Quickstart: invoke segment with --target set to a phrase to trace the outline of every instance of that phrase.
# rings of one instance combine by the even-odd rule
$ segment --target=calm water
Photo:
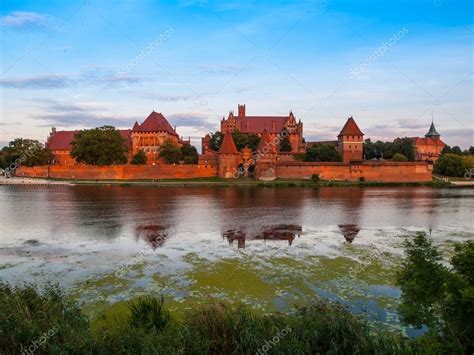
[[[174,311],[187,307],[193,302],[201,302],[210,297],[245,303],[261,312],[292,310],[293,305],[324,297],[347,304],[354,312],[365,312],[373,319],[414,334],[414,330],[401,328],[396,310],[400,293],[395,284],[395,270],[402,258],[402,241],[420,231],[426,231],[448,258],[454,242],[474,238],[472,217],[474,197],[474,189],[388,188],[326,188],[312,189],[290,188],[213,188],[79,187],[28,187],[0,186],[0,207],[2,222],[0,233],[0,279],[14,283],[26,281],[41,284],[53,281],[73,290],[82,285],[78,296],[87,304],[108,304],[148,292],[165,294]]]

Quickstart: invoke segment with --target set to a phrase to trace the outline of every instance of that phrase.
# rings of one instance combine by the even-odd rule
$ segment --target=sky
[[[237,104],[246,104],[247,115],[287,115],[290,110],[304,123],[304,135],[307,141],[334,139],[349,116],[353,116],[367,138],[389,140],[399,137],[423,136],[428,130],[433,117],[437,129],[445,143],[466,148],[474,144],[473,109],[473,1],[455,0],[391,0],[233,1],[190,0],[172,1],[95,1],[4,1],[0,2],[0,70],[0,146],[18,137],[37,139],[44,142],[52,127],[61,130],[92,128],[108,124],[120,128],[131,128],[135,121],[141,122],[154,110],[163,114],[184,138],[190,136],[193,144],[200,148],[200,139],[206,132],[219,130],[219,121],[231,111],[237,112]]]

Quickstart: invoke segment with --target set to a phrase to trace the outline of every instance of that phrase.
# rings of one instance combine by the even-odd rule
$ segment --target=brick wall
[[[160,164],[155,166],[143,165],[120,165],[100,167],[96,166],[80,165],[55,165],[49,166],[49,177],[53,178],[74,179],[89,179],[94,180],[121,179],[125,180],[152,179],[189,178],[210,177],[217,176],[217,166],[213,165],[178,165]],[[16,176],[35,177],[48,177],[48,166],[28,167],[20,166],[16,172]]]
[[[314,174],[319,174],[321,179],[326,180],[339,180],[358,181],[360,177],[364,177],[365,181],[402,182],[423,182],[432,180],[432,165],[424,163],[412,162],[401,163],[389,162],[362,162],[358,164],[328,163],[286,162],[280,162],[277,166],[277,178],[308,179]]]
[[[328,163],[287,162],[279,162],[276,166],[276,174],[278,178],[308,179],[314,174],[319,174],[322,180],[339,180],[358,181],[360,177],[364,177],[366,181],[400,182],[417,182],[432,181],[432,165],[415,162],[398,163],[392,162],[362,162],[358,164]],[[20,166],[17,170],[17,176],[62,178],[69,179],[122,179],[126,180],[145,179],[192,178],[217,176],[217,165],[177,165],[161,164],[153,166],[143,165],[139,166],[133,165],[123,165],[103,167],[80,165],[61,165],[30,167]]]

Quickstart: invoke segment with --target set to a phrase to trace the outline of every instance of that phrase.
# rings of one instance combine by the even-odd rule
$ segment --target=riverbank
[[[358,181],[322,180],[318,181],[289,179],[280,179],[266,182],[249,179],[230,180],[216,177],[187,179],[154,179],[132,180],[93,180],[28,178],[16,177],[7,179],[3,177],[0,180],[0,185],[18,185],[41,186],[63,186],[86,185],[109,186],[134,187],[144,186],[155,187],[166,187],[170,186],[179,187],[191,187],[195,186],[204,187],[263,187],[267,188],[276,187],[316,187],[320,186],[339,187],[348,187],[352,186],[369,187],[384,187],[425,186],[438,188],[447,187],[474,187],[474,181],[458,182],[446,182],[438,180],[427,182],[376,182]]]

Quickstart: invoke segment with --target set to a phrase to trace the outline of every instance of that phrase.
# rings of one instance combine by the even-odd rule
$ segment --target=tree
[[[43,144],[36,140],[18,138],[10,142],[8,146],[2,149],[3,164],[7,167],[11,167],[11,171],[20,165],[30,166],[41,165],[46,165],[50,163],[52,159],[52,153],[49,149],[45,148]]]
[[[438,174],[455,177],[462,177],[465,173],[465,165],[462,157],[458,155],[449,153],[447,154],[442,154],[436,161],[434,165],[434,172]]]
[[[463,153],[460,147],[458,146],[454,146],[452,147],[448,145],[447,145],[442,149],[441,154],[450,154],[463,155]]]
[[[309,162],[338,162],[343,160],[339,152],[332,146],[325,144],[318,143],[309,148],[305,154],[304,161]]]
[[[223,138],[223,134],[219,131],[217,131],[213,133],[211,131],[210,135],[209,148],[215,151],[218,151]]]
[[[398,138],[393,142],[392,151],[391,149],[392,154],[393,155],[384,157],[388,159],[390,158],[394,155],[398,153],[403,155],[410,161],[414,161],[415,156],[414,152],[414,148],[413,141],[409,138],[404,137],[406,138]]]
[[[120,132],[111,126],[103,126],[101,127],[87,130],[83,130],[77,133],[71,143],[72,148],[71,151],[70,156],[76,159],[77,162],[86,164],[103,166],[104,165],[125,164],[127,161],[127,154],[128,150],[125,139],[121,136]]]
[[[174,143],[171,139],[166,139],[159,149],[159,156],[164,159],[167,163],[172,164],[178,163],[182,159],[182,155],[180,147]]]
[[[232,134],[235,143],[238,150],[240,150],[243,148],[247,147],[251,149],[253,150],[251,151],[256,151],[260,138],[255,134],[240,133],[237,129]]]
[[[251,151],[256,151],[260,138],[257,134],[252,134],[240,133],[239,131],[235,130],[232,134],[235,144],[238,150],[247,147],[253,150]],[[223,138],[223,133],[217,131],[213,133],[210,133],[210,137],[209,146],[213,151],[218,151]]]
[[[441,352],[452,353],[473,353],[474,347],[474,240],[455,244],[454,255],[451,259],[451,267],[443,266],[440,252],[433,246],[424,233],[418,233],[414,240],[405,242],[405,253],[407,257],[403,262],[401,270],[397,273],[397,283],[402,291],[400,311],[403,323],[420,327],[424,325],[429,326],[429,334],[446,348]]]
[[[199,159],[197,151],[195,147],[189,144],[184,144],[181,148],[181,153],[185,164],[197,164]]]
[[[147,163],[147,157],[145,153],[141,148],[136,154],[132,157],[131,164],[139,165],[143,165]]]
[[[398,153],[397,153],[392,157],[392,161],[399,162],[406,162],[408,161],[407,157],[402,154]]]
[[[280,151],[284,152],[288,152],[292,151],[292,148],[291,143],[289,139],[289,133],[287,129],[285,128],[281,134],[281,137],[283,137],[280,141],[279,147]]]

